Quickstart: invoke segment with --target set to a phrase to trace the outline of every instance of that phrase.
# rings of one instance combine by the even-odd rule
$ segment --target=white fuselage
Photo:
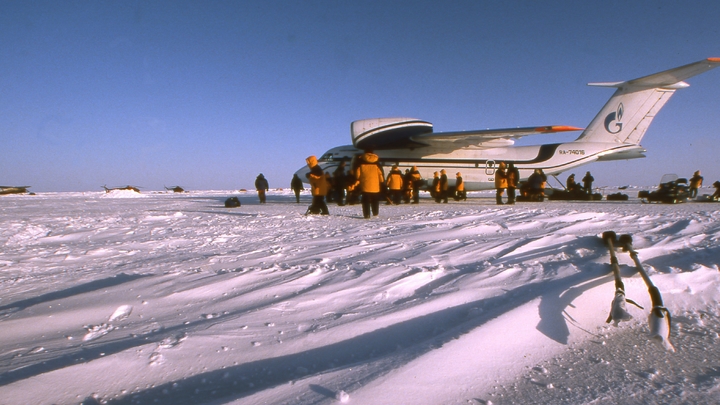
[[[542,169],[546,175],[556,175],[582,165],[599,160],[609,160],[628,159],[644,157],[645,150],[641,146],[630,144],[582,142],[569,142],[568,143],[525,146],[514,146],[485,149],[466,148],[449,151],[423,147],[412,150],[402,149],[380,150],[373,152],[379,156],[379,163],[387,173],[392,165],[397,165],[402,172],[415,166],[428,185],[432,181],[434,173],[446,169],[450,185],[454,185],[455,174],[461,172],[467,191],[495,189],[495,173],[500,162],[514,163],[520,173],[520,181],[525,180],[537,169]],[[364,152],[350,145],[329,149],[318,161],[323,170],[332,174],[341,162],[345,162],[348,170],[354,157]],[[296,172],[301,179],[305,179],[306,167]]]

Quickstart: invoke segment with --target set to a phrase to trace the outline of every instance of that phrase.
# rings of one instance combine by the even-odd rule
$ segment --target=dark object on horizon
[[[605,198],[609,201],[626,201],[629,199],[628,195],[621,193],[617,192],[619,193],[610,194]]]
[[[32,186],[0,186],[0,195],[15,194],[24,194],[29,192],[26,190]],[[31,193],[29,194],[33,194],[35,193]]]
[[[226,208],[231,208],[240,207],[241,205],[241,203],[238,197],[230,197],[224,201],[226,202],[224,203]]]
[[[135,193],[140,193],[140,191],[138,187],[128,185],[124,187],[108,188],[104,185],[105,186],[101,186],[105,189],[106,193],[108,193],[114,190],[127,190],[137,192]]]
[[[181,193],[186,191],[180,186],[175,186],[173,187],[169,187],[171,188],[165,187],[166,190],[170,190],[174,192],[175,193]]]
[[[672,204],[686,202],[689,196],[687,181],[685,178],[680,178],[675,174],[667,174],[662,177],[657,190],[653,191],[642,190],[638,192],[638,197],[645,202],[656,202]]]
[[[564,190],[554,189],[546,190],[549,200],[577,201],[598,201],[602,200],[602,194],[598,193],[589,194],[579,188],[577,188],[570,190]]]

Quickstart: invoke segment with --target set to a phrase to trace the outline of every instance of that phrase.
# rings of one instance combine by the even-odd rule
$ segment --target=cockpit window
[[[326,161],[330,162],[333,161],[333,157],[332,153],[327,153],[323,155],[322,155],[320,159],[318,160],[322,161]]]

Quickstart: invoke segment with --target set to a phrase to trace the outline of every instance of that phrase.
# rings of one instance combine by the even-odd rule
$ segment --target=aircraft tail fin
[[[611,87],[618,88],[610,99],[586,128],[576,141],[581,142],[606,142],[639,144],[647,129],[655,116],[670,98],[677,89],[685,88],[689,86],[684,80],[714,68],[720,66],[720,58],[708,58],[700,61],[636,79],[622,82],[596,83],[588,83],[592,86]]]

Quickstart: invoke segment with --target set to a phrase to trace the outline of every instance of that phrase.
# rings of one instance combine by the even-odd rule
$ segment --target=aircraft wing
[[[509,146],[513,144],[515,139],[530,135],[555,133],[557,132],[578,131],[584,129],[570,126],[543,126],[539,127],[531,127],[481,130],[437,133],[424,134],[413,137],[414,141],[438,147],[448,147],[457,148],[470,147],[474,146],[479,148]]]
[[[450,132],[434,133],[432,123],[412,118],[381,118],[355,121],[351,125],[351,134],[354,146],[359,149],[370,150],[393,149],[412,149],[427,146],[454,149],[466,147],[488,148],[513,145],[515,139],[529,135],[582,130],[582,128],[567,126],[547,126]]]

